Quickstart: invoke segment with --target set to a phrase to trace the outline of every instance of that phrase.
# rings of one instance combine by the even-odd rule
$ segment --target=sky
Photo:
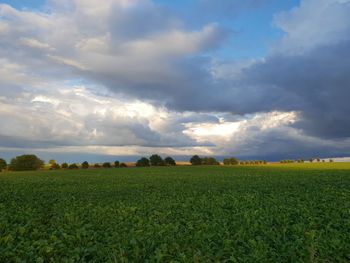
[[[33,153],[45,160],[53,158],[60,162],[105,161],[119,160],[128,161],[155,153],[184,161],[194,154],[219,157],[236,156],[241,159],[256,159],[277,160],[289,158],[332,157],[350,156],[350,22],[350,0],[221,0],[189,0],[185,1],[155,0],[30,0],[26,1],[0,0],[0,157],[9,159],[19,154]]]

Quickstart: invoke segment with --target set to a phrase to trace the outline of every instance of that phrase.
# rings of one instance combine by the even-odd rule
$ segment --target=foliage
[[[280,163],[294,163],[297,161],[293,160],[281,160]]]
[[[220,163],[213,157],[203,157],[205,158],[201,158],[201,164],[204,165],[219,165]]]
[[[84,161],[81,166],[82,169],[88,169],[89,167],[89,163],[86,161]]]
[[[150,162],[149,159],[148,159],[144,157],[143,157],[137,161],[136,164],[137,167],[148,167],[150,166]]]
[[[52,165],[58,163],[53,159],[51,159],[51,161],[50,159],[48,163],[52,166]]]
[[[151,155],[149,159],[150,161],[150,165],[153,166],[163,166],[165,165],[164,160],[161,158],[162,157],[156,154],[152,154],[154,155]]]
[[[120,167],[120,162],[116,160],[114,163],[114,167],[116,168]]]
[[[126,168],[128,166],[124,163],[121,163],[119,167],[122,168]]]
[[[55,162],[56,163],[52,163],[50,169],[53,170],[59,170],[61,168],[59,164]]]
[[[172,157],[169,156],[165,158],[164,161],[165,165],[170,166],[176,166],[176,162],[175,161]]]
[[[197,155],[195,155],[191,157],[190,162],[192,165],[201,165],[202,163],[202,159]]]
[[[234,157],[230,157],[232,158],[225,158],[223,161],[224,165],[238,165],[240,163],[238,159]]]
[[[66,163],[62,163],[61,166],[62,169],[67,169],[69,165]]]
[[[15,157],[17,158],[12,159],[9,168],[13,171],[25,171],[36,170],[40,168],[44,165],[44,162],[35,155],[23,155],[19,156]]]
[[[0,176],[0,262],[349,262],[350,240],[349,208],[350,192],[350,173],[344,164],[328,163],[284,165],[248,166],[175,167],[171,169],[158,168],[83,170],[61,170],[54,173],[49,171],[19,173],[13,172]]]
[[[97,163],[95,163],[94,166],[94,168],[101,168],[101,165]]]
[[[7,164],[6,160],[0,158],[0,172],[5,169],[7,168]]]
[[[112,167],[110,163],[108,162],[104,162],[102,165],[103,168],[111,168]]]
[[[74,170],[75,169],[79,169],[78,165],[74,163],[72,165],[71,163],[68,167],[68,169]]]

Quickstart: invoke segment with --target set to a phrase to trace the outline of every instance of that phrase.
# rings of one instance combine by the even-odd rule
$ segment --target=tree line
[[[7,169],[13,171],[32,171],[37,170],[44,167],[44,161],[39,158],[35,155],[30,154],[28,155],[23,155],[13,158],[8,165],[5,159],[0,158],[0,171]],[[76,169],[103,168],[123,168],[128,166],[124,163],[121,163],[118,161],[113,162],[115,163],[105,162],[102,164],[94,163],[96,164],[91,165],[86,161],[85,161],[79,165],[75,163],[70,164],[66,163],[59,164],[54,160],[49,160],[49,169],[51,170],[68,169],[72,170]]]
[[[31,154],[27,155],[23,155],[13,158],[8,165],[5,160],[0,158],[0,171],[7,169],[13,171],[20,171],[37,170],[44,167],[44,161],[39,158],[36,155]],[[77,169],[87,169],[110,168],[123,168],[128,167],[127,164],[116,161],[112,163],[109,162],[90,164],[86,161],[80,164],[73,163],[71,164],[65,163],[59,164],[54,160],[49,160],[49,170],[68,169],[74,170]],[[163,159],[159,154],[152,154],[149,158],[143,157],[136,161],[135,166],[138,167],[171,166],[175,166],[177,165],[175,161],[172,157],[168,156]],[[267,164],[267,161],[263,160],[240,160],[235,157],[223,159],[223,165],[258,165]],[[220,162],[213,157],[202,157],[195,155],[190,158],[190,164],[194,166],[203,165],[220,165]],[[305,159],[299,159],[297,160],[281,160],[280,163],[304,163]],[[310,158],[309,162],[324,162],[326,161],[319,158]],[[333,160],[329,158],[329,162],[333,162]]]
[[[143,157],[136,161],[136,167],[142,167],[159,166],[176,166],[176,164],[175,160],[171,157],[169,156],[164,159],[160,156],[158,154],[154,154],[149,157],[150,158]]]
[[[280,163],[304,163],[305,161],[304,159],[299,159],[295,160],[291,159],[286,159],[288,160],[281,160]],[[308,161],[311,163],[316,162],[326,162],[326,160],[322,159],[322,160],[319,158],[311,158],[306,161]],[[334,162],[333,159],[329,159],[328,162]]]
[[[44,167],[44,161],[39,158],[36,155],[31,154],[27,155],[23,155],[13,158],[8,165],[5,160],[0,158],[0,171],[7,169],[13,171],[22,171],[37,170]],[[48,162],[50,170],[68,169],[72,170],[81,169],[113,168],[123,168],[128,167],[127,164],[116,161],[113,163],[108,162],[91,164],[85,161],[80,164],[74,163],[69,164],[65,162],[61,164],[57,163],[55,160],[51,160]],[[159,154],[152,154],[149,158],[143,157],[136,161],[135,166],[138,167],[171,166],[177,166],[176,161],[172,157],[168,156],[163,159]],[[200,165],[220,165],[220,162],[213,157],[200,157],[197,155],[195,155],[190,158],[190,164],[195,166]],[[224,165],[240,165],[263,164],[267,161],[241,161],[234,157],[226,158],[222,161]]]

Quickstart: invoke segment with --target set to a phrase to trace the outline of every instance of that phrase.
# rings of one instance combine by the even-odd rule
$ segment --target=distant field
[[[275,163],[271,163],[267,165],[273,167],[288,168],[307,169],[312,169],[317,170],[321,169],[322,170],[326,169],[329,170],[339,170],[346,169],[350,170],[350,163],[346,162],[334,162],[332,163],[326,162],[325,163],[321,162],[307,163],[293,163],[287,164]]]
[[[350,164],[338,163],[305,164],[270,164],[265,166],[211,167],[177,167],[143,168],[29,172],[0,174],[0,262],[170,262],[214,262],[350,262]]]

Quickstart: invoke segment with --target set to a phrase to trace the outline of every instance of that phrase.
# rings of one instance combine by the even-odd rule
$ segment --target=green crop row
[[[350,169],[327,170],[304,168],[270,167],[217,166],[199,167],[172,167],[63,171],[16,172],[0,175],[0,262],[280,262],[350,262]]]

